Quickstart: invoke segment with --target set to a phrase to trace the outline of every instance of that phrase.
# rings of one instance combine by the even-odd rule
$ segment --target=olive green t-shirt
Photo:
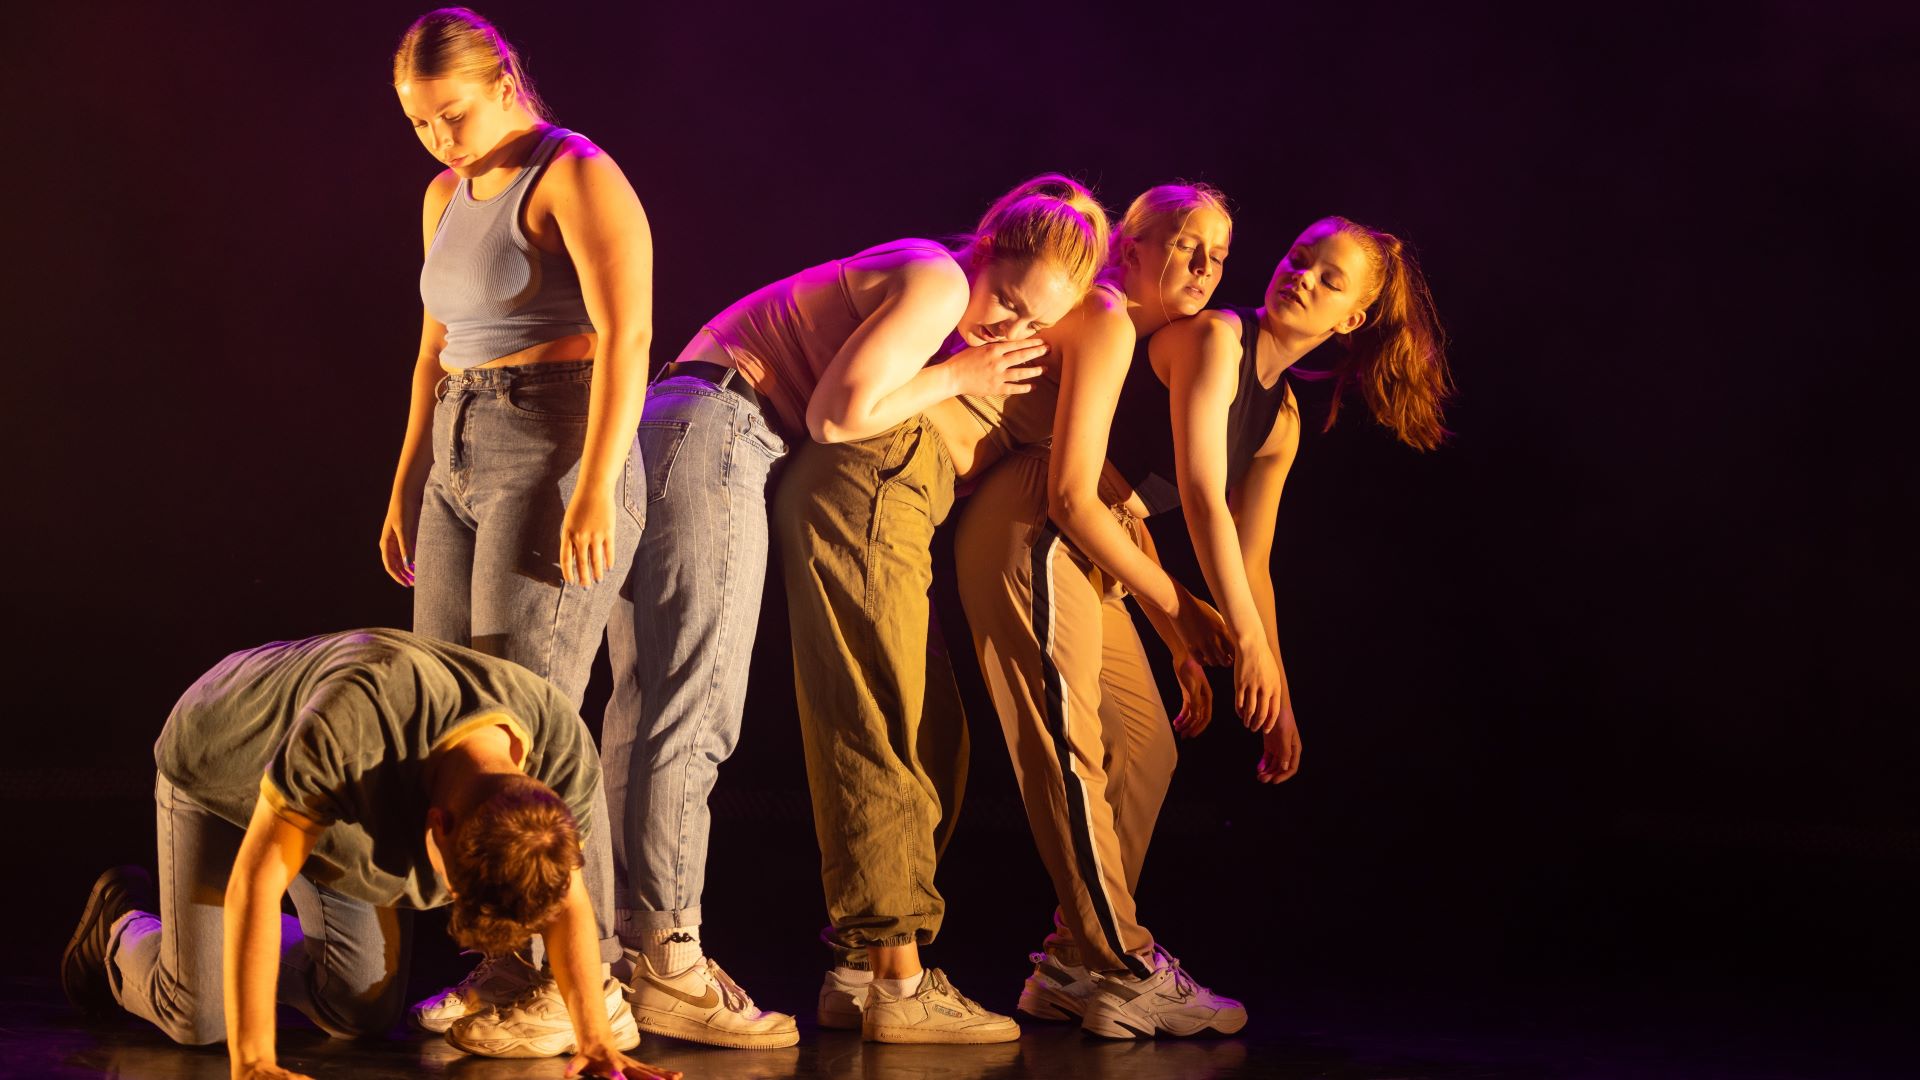
[[[582,831],[605,826],[590,819],[601,776],[591,736],[571,703],[546,681],[515,663],[397,630],[366,629],[268,645],[231,654],[193,684],[176,705],[154,749],[157,768],[181,793],[221,818],[245,829],[260,797],[297,825],[317,824],[323,829],[303,873],[318,883],[376,906],[426,909],[451,902],[428,859],[425,839],[428,803],[424,769],[430,752],[492,723],[512,729],[526,752],[521,766],[528,775],[551,787],[571,809]]]

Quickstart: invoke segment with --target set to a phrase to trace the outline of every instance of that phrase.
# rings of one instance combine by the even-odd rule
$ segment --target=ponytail
[[[1438,448],[1451,433],[1444,426],[1443,407],[1455,390],[1445,357],[1445,339],[1427,282],[1411,250],[1398,237],[1337,216],[1322,220],[1354,238],[1365,252],[1375,272],[1379,290],[1366,306],[1367,318],[1360,328],[1339,338],[1345,351],[1331,372],[1336,384],[1325,428],[1333,427],[1343,396],[1355,388],[1376,421],[1391,429],[1402,443],[1423,451]]]

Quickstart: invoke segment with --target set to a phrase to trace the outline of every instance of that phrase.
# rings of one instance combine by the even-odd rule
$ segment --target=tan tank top
[[[814,266],[760,288],[729,306],[707,324],[703,331],[711,334],[740,372],[773,409],[789,437],[805,437],[807,404],[823,372],[865,318],[855,305],[846,281],[847,259],[836,259]],[[917,248],[952,258],[947,248],[929,240],[904,240],[860,253],[864,257]]]
[[[995,446],[995,458],[1020,447],[1046,446],[1050,444],[1060,389],[1060,355],[1051,352],[1042,359],[1042,374],[1029,382],[1033,389],[1024,394],[989,396],[962,396],[956,399],[968,415],[982,427],[982,438]],[[1100,283],[1095,288],[1108,290],[1118,300],[1124,303],[1124,294],[1110,284]]]

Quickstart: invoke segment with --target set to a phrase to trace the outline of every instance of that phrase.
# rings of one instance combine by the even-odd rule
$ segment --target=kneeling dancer
[[[456,1048],[496,1056],[574,1055],[568,1070],[631,1078],[678,1076],[626,1058],[640,1036],[598,950],[595,912],[582,873],[582,838],[605,829],[593,811],[601,776],[591,737],[574,708],[550,684],[516,664],[400,631],[375,628],[270,644],[228,656],[194,684],[175,707],[155,747],[159,890],[140,868],[119,867],[100,877],[62,962],[63,987],[76,1005],[102,1012],[118,1007],[148,1020],[182,1045],[227,1041],[235,1078],[296,1076],[275,1062],[275,1002],[293,1005],[336,1038],[384,1034],[403,1014],[413,911],[452,904],[450,932],[462,945],[488,952],[511,948],[534,932],[544,935],[562,1009],[543,1009],[544,1028],[491,1009],[464,1016],[446,1035]],[[281,897],[290,894],[299,916],[281,916]]]

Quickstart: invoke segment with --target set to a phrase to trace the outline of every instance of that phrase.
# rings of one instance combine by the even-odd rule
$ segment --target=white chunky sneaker
[[[493,957],[485,957],[456,985],[414,1004],[409,1010],[409,1020],[417,1028],[435,1034],[444,1033],[452,1023],[471,1012],[480,1011],[490,1006],[510,1004],[547,977],[516,952]]]
[[[844,1030],[861,1030],[863,1011],[868,998],[870,983],[855,983],[847,981],[840,975],[838,968],[828,968],[818,997],[817,1022],[820,1028]]]
[[[877,986],[871,988],[862,1012],[862,1032],[865,1040],[888,1043],[939,1044],[999,1043],[1017,1040],[1021,1030],[1012,1018],[988,1011],[953,989],[940,969],[926,969],[917,993],[898,999]]]
[[[794,1016],[757,1009],[749,996],[710,958],[704,957],[676,976],[664,977],[656,973],[645,955],[631,949],[625,953],[633,971],[629,1001],[636,1026],[644,1032],[728,1048],[775,1048],[795,1045],[800,1038]]]
[[[1091,973],[1086,967],[1066,963],[1044,952],[1028,954],[1035,967],[1024,983],[1017,1005],[1018,1011],[1038,1019],[1060,1021],[1081,1021],[1094,990]]]
[[[488,1007],[464,1016],[449,1027],[445,1037],[457,1049],[479,1056],[510,1058],[555,1056],[577,1052],[578,1046],[570,1016],[556,983],[551,978],[532,988],[512,1004]],[[626,998],[626,987],[610,975],[604,979],[603,993],[616,1049],[626,1051],[637,1047],[642,1040]]]
[[[1242,1003],[1217,995],[1196,983],[1165,950],[1156,945],[1147,959],[1153,971],[1146,979],[1100,972],[1093,973],[1094,990],[1084,1015],[1082,1029],[1110,1039],[1152,1038],[1157,1032],[1184,1037],[1209,1029],[1228,1035],[1240,1031],[1248,1017]]]

